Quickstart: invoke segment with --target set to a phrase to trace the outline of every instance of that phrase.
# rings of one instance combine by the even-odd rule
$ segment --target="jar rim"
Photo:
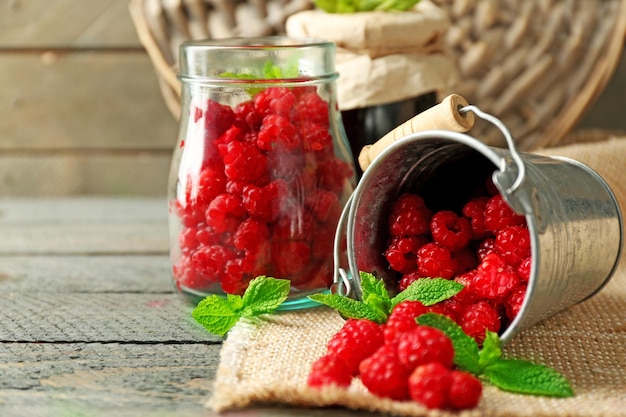
[[[190,40],[183,42],[180,47],[182,49],[192,48],[211,49],[219,49],[224,48],[242,50],[256,50],[266,48],[275,48],[279,49],[284,48],[323,47],[334,47],[335,43],[331,41],[319,38],[309,37],[302,37],[280,36],[243,37],[235,37],[214,39]]]

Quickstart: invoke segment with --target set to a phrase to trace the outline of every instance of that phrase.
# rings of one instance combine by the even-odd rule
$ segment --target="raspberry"
[[[274,113],[289,116],[296,101],[296,97],[291,90],[285,87],[270,87],[256,94],[254,98],[254,107],[257,112],[264,115]]]
[[[319,388],[330,385],[334,385],[342,387],[347,387],[351,384],[352,376],[344,362],[338,358],[332,355],[326,355],[317,359],[312,365],[310,373],[309,372],[307,383],[309,387]]]
[[[418,366],[411,374],[408,381],[410,397],[430,409],[442,409],[446,407],[448,403],[448,390],[452,380],[451,371],[440,363],[434,362]]]
[[[334,334],[327,345],[327,353],[341,359],[346,365],[348,370],[354,375],[358,374],[359,365],[362,361],[373,354],[383,345],[384,341],[383,331],[381,326],[369,320],[361,319],[348,319],[340,330]]]
[[[179,240],[179,245],[183,254],[188,254],[193,251],[197,248],[199,243],[197,237],[197,228],[185,228],[180,232],[178,240]]]
[[[479,344],[483,342],[486,334],[486,329],[497,333],[500,329],[500,316],[497,310],[490,304],[486,301],[477,301],[477,302],[467,307],[460,317],[460,325],[465,333],[474,338]]]
[[[528,282],[530,278],[531,273],[532,259],[533,258],[529,257],[525,259],[518,265],[517,270],[517,272],[519,277],[522,282]]]
[[[397,339],[400,334],[415,330],[418,326],[416,319],[419,316],[428,312],[428,308],[418,301],[403,301],[396,305],[389,316],[383,330],[385,343],[392,343]]]
[[[269,235],[269,229],[266,224],[249,218],[241,222],[233,237],[233,241],[234,247],[240,250],[256,251],[260,243],[267,239]]]
[[[408,378],[409,374],[400,361],[396,352],[395,346],[391,345],[383,345],[372,355],[362,361],[359,367],[359,372],[362,383],[371,393],[380,397],[402,401],[409,399],[408,390]]]
[[[447,210],[443,210],[433,214],[430,224],[430,228],[433,240],[440,246],[448,249],[452,252],[457,251],[467,246],[472,236],[472,229],[469,220],[464,217],[460,217],[452,211]]]
[[[479,244],[476,252],[479,259],[481,261],[489,254],[495,252],[495,238],[486,238]]]
[[[425,236],[409,236],[407,237],[393,237],[384,255],[393,270],[403,273],[408,273],[415,270],[417,267],[417,251],[429,241]]]
[[[469,218],[471,226],[473,239],[480,239],[486,237],[489,233],[485,226],[484,217],[485,206],[486,206],[488,199],[487,197],[477,197],[472,199],[463,206],[462,213],[465,217]]]
[[[203,201],[210,202],[219,195],[226,192],[226,176],[225,176],[222,168],[210,166],[204,168],[200,173],[198,181],[198,189],[197,194]]]
[[[235,115],[232,109],[228,106],[224,105],[212,100],[207,100],[207,106],[204,112],[205,118],[205,141],[211,141],[216,139],[222,135],[228,129],[232,126],[235,121]]]
[[[314,215],[317,220],[322,222],[328,220],[332,217],[331,215],[336,209],[339,204],[339,198],[336,194],[326,190],[318,189],[310,193],[306,198],[305,205]]]
[[[214,232],[221,233],[227,231],[234,231],[237,227],[240,221],[239,220],[245,213],[241,199],[237,196],[229,194],[219,194],[209,205],[206,211],[206,223],[213,228]]]
[[[406,367],[409,372],[413,371],[418,366],[433,362],[438,362],[450,369],[453,365],[454,349],[452,342],[444,333],[437,329],[420,325],[418,328],[408,333],[404,334],[396,340],[398,356],[401,363]]]
[[[530,257],[531,253],[530,235],[528,229],[524,226],[505,226],[497,232],[494,248],[501,254],[502,254],[507,263],[512,266],[517,266],[526,258]]]
[[[469,373],[457,370],[451,370],[451,381],[448,393],[448,407],[459,410],[464,409],[468,409],[476,407],[482,394],[482,383],[475,377]]]
[[[524,301],[526,294],[527,289],[526,285],[520,285],[512,290],[506,299],[505,304],[506,312],[508,319],[512,320],[516,317],[520,310]]]
[[[244,188],[242,195],[242,204],[246,211],[251,217],[268,223],[273,222],[277,219],[280,213],[283,202],[288,193],[288,187],[284,180],[278,179],[262,187],[258,187],[251,185]]]
[[[268,164],[267,157],[254,145],[243,142],[234,141],[224,146],[223,163],[224,161],[224,173],[229,179],[241,181],[251,182],[258,179],[266,174],[268,169]]]
[[[296,205],[283,210],[276,223],[273,229],[273,237],[278,239],[293,240],[307,240],[315,235],[317,225],[313,216],[310,212],[301,206]]]
[[[342,193],[346,184],[346,180],[350,178],[353,174],[353,171],[349,164],[339,159],[331,159],[319,164],[317,171],[318,183],[318,187],[338,194]]]
[[[298,98],[297,98],[295,114],[294,118],[299,121],[307,121],[320,124],[321,125],[327,127],[329,126],[329,118],[328,103],[321,98],[315,90],[305,91],[298,89],[301,91],[294,91]]]
[[[211,246],[205,246],[195,251],[191,257],[190,264],[197,272],[206,277],[212,277],[221,278],[223,274],[225,265],[227,261],[234,258],[232,252],[225,247],[220,245],[215,245]]]
[[[414,271],[403,275],[398,284],[398,289],[399,291],[403,291],[418,279],[422,278],[421,273],[420,275],[418,271]]]
[[[235,115],[236,120],[235,122],[237,126],[241,128],[245,131],[258,131],[261,125],[262,120],[263,116],[255,111],[254,105],[253,101],[249,100],[241,103],[236,106],[233,110]]]
[[[520,225],[525,224],[525,218],[522,216],[515,213],[501,196],[501,195],[492,196],[486,203],[484,216],[485,226],[491,232],[495,233],[504,226]]]
[[[252,277],[251,272],[254,266],[253,262],[245,258],[237,258],[235,259],[231,259],[225,262],[224,273],[220,278],[220,284],[222,289],[225,293],[242,295],[249,282]]]
[[[392,236],[400,236],[425,234],[429,232],[432,213],[426,206],[423,199],[419,196],[412,194],[402,194],[395,202],[392,208],[389,218],[389,231]]]
[[[417,254],[417,259],[418,271],[424,277],[429,277],[434,278],[439,277],[447,279],[452,278],[458,268],[458,264],[452,257],[451,253],[447,248],[441,247],[435,243],[428,243],[420,248]]]
[[[262,124],[257,137],[257,145],[259,149],[267,151],[277,150],[285,152],[292,152],[301,147],[301,142],[298,136],[297,129],[286,116],[278,114],[269,114],[263,118]]]
[[[481,297],[494,300],[504,297],[514,288],[519,284],[519,278],[516,272],[504,262],[500,255],[493,253],[486,256],[477,269],[470,286],[471,290],[476,294]]]
[[[306,121],[300,123],[299,127],[300,131],[300,135],[305,150],[317,152],[332,149],[332,137],[328,129],[328,126],[324,126],[313,122]]]
[[[272,243],[272,262],[274,265],[279,278],[289,277],[303,271],[304,269],[309,263],[311,256],[311,248],[306,242],[300,241],[276,241]]]

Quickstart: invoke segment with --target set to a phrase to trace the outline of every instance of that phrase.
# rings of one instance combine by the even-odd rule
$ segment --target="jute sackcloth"
[[[231,330],[223,346],[213,394],[207,405],[217,411],[241,408],[256,404],[282,404],[307,407],[340,406],[352,409],[375,411],[407,416],[512,416],[607,417],[626,416],[626,261],[623,257],[618,270],[609,283],[595,296],[521,332],[504,349],[504,355],[543,363],[556,369],[567,377],[576,393],[575,397],[562,399],[508,393],[486,384],[481,401],[476,409],[457,413],[442,411],[429,411],[414,402],[400,402],[377,398],[367,392],[357,379],[347,390],[330,388],[319,391],[306,387],[306,380],[312,362],[325,353],[325,346],[331,335],[341,327],[343,320],[334,311],[324,307],[265,316],[257,322],[241,321]],[[626,137],[596,143],[578,144],[546,150],[540,153],[570,157],[586,164],[597,171],[611,187],[623,210],[626,206]]]

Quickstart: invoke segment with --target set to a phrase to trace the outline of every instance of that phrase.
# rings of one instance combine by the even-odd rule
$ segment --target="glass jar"
[[[324,40],[280,37],[264,37],[185,42],[180,49],[181,111],[178,143],[173,156],[168,190],[170,235],[170,255],[175,286],[184,294],[199,298],[212,294],[242,294],[252,278],[263,275],[291,280],[291,294],[283,308],[300,308],[311,304],[306,295],[326,290],[332,284],[334,235],[341,211],[355,186],[355,167],[336,101],[334,60],[335,44]]]

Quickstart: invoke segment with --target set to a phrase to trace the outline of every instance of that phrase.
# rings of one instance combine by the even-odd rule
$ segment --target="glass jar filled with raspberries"
[[[334,58],[335,44],[321,40],[266,37],[185,42],[180,49],[181,110],[179,137],[172,164],[169,184],[170,252],[174,282],[182,293],[201,297],[212,294],[243,294],[251,279],[261,275],[290,280],[292,293],[288,302],[297,307],[307,303],[306,295],[326,289],[332,284],[334,234],[341,211],[355,185],[354,164],[336,103]]]

